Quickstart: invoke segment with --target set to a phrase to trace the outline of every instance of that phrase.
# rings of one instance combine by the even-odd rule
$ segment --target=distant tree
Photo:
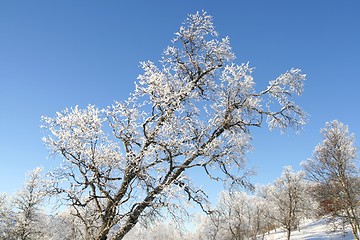
[[[50,228],[49,235],[52,237],[49,239],[56,240],[74,240],[72,239],[81,240],[87,240],[86,236],[85,235],[84,227],[80,220],[69,212],[68,210],[65,210],[58,213],[54,216],[50,216],[49,226],[49,230]]]
[[[43,117],[44,126],[51,134],[43,140],[54,153],[59,154],[65,159],[60,168],[50,174],[53,181],[53,192],[61,194],[77,213],[78,218],[82,220],[92,239],[122,239],[135,225],[141,217],[157,214],[164,208],[171,212],[176,211],[182,207],[181,199],[198,205],[206,211],[205,206],[207,199],[206,193],[199,187],[194,185],[187,176],[188,170],[194,168],[203,170],[212,180],[229,182],[231,186],[248,186],[244,155],[250,147],[251,131],[252,127],[260,127],[265,120],[271,129],[293,127],[297,130],[305,123],[305,113],[292,100],[293,94],[302,94],[305,77],[298,69],[292,69],[272,80],[264,91],[255,92],[252,74],[253,69],[247,64],[236,65],[234,61],[235,57],[231,50],[228,37],[220,39],[214,28],[211,17],[205,13],[198,13],[189,16],[172,41],[173,45],[166,48],[159,67],[150,61],[141,63],[145,74],[139,75],[135,91],[128,100],[123,103],[117,102],[103,111],[91,105],[82,110],[77,107],[58,113],[55,118]],[[92,226],[83,214],[89,205],[94,210],[92,218],[98,220]],[[114,136],[108,135],[109,128]]]
[[[302,164],[306,171],[308,178],[318,184],[314,192],[320,206],[325,213],[330,213],[334,219],[341,218],[350,224],[352,228],[353,235],[355,239],[360,239],[359,204],[360,195],[359,170],[355,163],[357,150],[354,145],[354,135],[349,133],[348,126],[336,120],[326,123],[325,128],[321,129],[323,140],[314,150],[313,157],[309,159]]]
[[[251,223],[254,216],[252,212],[250,198],[246,193],[240,192],[233,192],[235,193],[228,194],[224,193],[222,194],[219,202],[217,211],[219,211],[223,217],[222,222],[226,231],[222,234],[223,239],[243,240],[249,238],[251,233]]]
[[[225,191],[220,194],[219,200],[215,208],[208,216],[205,222],[202,227],[202,231],[207,233],[207,238],[205,237],[204,239],[218,240],[225,239],[232,239],[237,240],[248,239],[250,232],[250,225],[252,214],[250,211],[250,206],[249,197],[246,193],[240,192],[236,192],[230,193]]]
[[[167,220],[157,221],[150,225],[144,226],[146,225],[136,225],[124,238],[124,240],[144,239],[149,240],[164,240],[162,239],[171,240],[175,240],[190,239],[182,229],[180,229],[178,224],[170,219]]]
[[[259,235],[265,233],[269,224],[264,216],[265,214],[265,203],[262,198],[254,195],[250,195],[244,192],[227,192],[225,191],[220,194],[218,203],[211,213],[211,214],[201,217],[194,235],[191,239],[206,240],[225,240],[230,239],[234,240],[253,239],[257,239]]]
[[[197,226],[191,238],[191,239],[202,240],[216,240],[221,239],[223,230],[224,230],[224,224],[221,213],[222,212],[216,210],[207,215],[198,215],[197,218],[197,222],[196,226]]]
[[[298,228],[300,220],[306,215],[306,211],[305,207],[309,200],[307,197],[307,190],[306,185],[304,181],[304,171],[294,172],[290,166],[285,167],[281,177],[277,179],[274,183],[267,186],[263,189],[262,195],[269,204],[268,209],[267,217],[273,220],[278,226],[282,227],[286,230],[287,234],[287,239],[289,240],[291,236],[291,233],[293,230]]]
[[[41,168],[37,168],[30,172],[28,179],[24,186],[16,193],[12,200],[13,215],[14,227],[14,234],[15,238],[21,240],[44,239],[45,231],[45,222],[46,218],[41,209],[46,193],[43,188],[41,174],[42,170]]]
[[[10,239],[14,237],[13,234],[14,221],[13,220],[13,213],[11,207],[10,199],[9,195],[5,194],[0,194],[0,239]]]
[[[266,201],[262,198],[256,194],[252,196],[249,199],[251,211],[252,217],[251,216],[250,234],[251,238],[249,239],[258,239],[262,234],[262,239],[264,238],[265,234],[271,230],[273,230],[274,224],[274,222],[270,219],[266,217],[266,213],[267,209],[268,206]]]

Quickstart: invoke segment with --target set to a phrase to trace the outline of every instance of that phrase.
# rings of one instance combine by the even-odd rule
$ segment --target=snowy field
[[[340,230],[334,233],[329,233],[324,220],[319,220],[317,221],[307,221],[302,224],[300,228],[300,231],[296,231],[292,232],[291,236],[291,240],[327,240],[331,239],[346,240],[352,240],[354,239],[349,228],[346,229],[346,233]],[[286,239],[286,232],[282,230],[272,231],[269,235],[265,236],[264,240],[281,240]],[[261,238],[257,238],[260,240]]]

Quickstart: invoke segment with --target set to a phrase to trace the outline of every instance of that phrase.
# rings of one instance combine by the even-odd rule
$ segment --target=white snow
[[[295,230],[291,234],[291,240],[328,240],[332,239],[341,240],[350,240],[354,239],[351,233],[350,227],[346,227],[345,234],[343,230],[339,230],[336,232],[329,232],[329,228],[327,227],[325,218],[318,220],[309,220],[305,221],[300,227],[300,231]],[[276,230],[276,232],[272,231],[269,235],[265,235],[264,240],[282,240],[286,239],[286,232],[283,230]],[[258,240],[262,239],[260,236]]]

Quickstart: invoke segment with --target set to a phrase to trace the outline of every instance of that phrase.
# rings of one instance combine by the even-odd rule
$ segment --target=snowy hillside
[[[353,238],[350,228],[346,228],[346,233],[340,230],[334,233],[329,233],[328,229],[325,223],[325,220],[321,220],[313,221],[310,220],[303,223],[300,227],[300,231],[296,231],[292,232],[291,236],[291,240],[327,240],[331,239],[342,240],[340,239],[347,240],[352,240]],[[269,235],[265,235],[264,240],[281,240],[286,239],[286,232],[282,230],[277,230],[276,232],[272,231]],[[261,238],[257,238],[260,240]]]

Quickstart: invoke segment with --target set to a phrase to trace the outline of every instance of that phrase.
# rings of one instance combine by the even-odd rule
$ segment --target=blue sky
[[[296,101],[309,113],[309,121],[301,134],[297,135],[291,131],[281,135],[278,131],[270,132],[265,127],[253,130],[255,152],[248,154],[249,166],[254,166],[258,173],[253,179],[253,183],[267,183],[280,176],[284,165],[291,165],[300,170],[299,163],[311,155],[314,148],[320,141],[319,131],[327,121],[337,119],[349,125],[350,131],[360,136],[359,92],[360,82],[360,2],[356,0],[338,1],[313,0],[293,1],[239,1],[91,1],[20,1],[0,1],[0,162],[1,166],[0,183],[0,192],[14,192],[23,182],[27,171],[39,166],[49,167],[52,163],[46,148],[40,140],[44,134],[40,129],[42,115],[51,116],[67,107],[92,104],[102,107],[109,105],[115,100],[124,100],[133,89],[136,78],[141,72],[138,62],[146,60],[158,61],[164,48],[169,45],[172,37],[188,14],[204,10],[214,17],[215,26],[221,36],[229,36],[239,63],[248,61],[255,69],[254,77],[259,90],[265,87],[266,83],[292,67],[300,67],[307,76],[304,95]]]

